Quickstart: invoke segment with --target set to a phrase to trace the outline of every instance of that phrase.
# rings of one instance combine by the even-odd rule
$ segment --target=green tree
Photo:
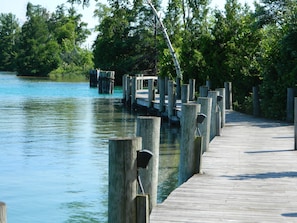
[[[297,46],[296,41],[297,35],[296,26],[297,5],[296,1],[290,0],[263,0],[261,4],[257,4],[255,14],[258,27],[261,28],[265,38],[261,42],[261,75],[263,79],[260,90],[261,94],[261,105],[262,115],[266,117],[278,119],[284,119],[286,116],[286,89],[290,87],[296,87],[297,73]]]
[[[60,62],[60,54],[59,46],[53,35],[49,32],[48,25],[49,14],[46,9],[43,8],[39,5],[35,6],[28,2],[27,7],[27,11],[26,15],[28,20],[23,25],[18,46],[17,71],[21,75],[47,76],[49,72],[57,68]]]
[[[14,71],[15,69],[16,63],[15,65],[17,53],[16,44],[20,29],[18,21],[14,15],[10,13],[8,14],[2,14],[1,12],[0,17],[0,70],[10,71]]]

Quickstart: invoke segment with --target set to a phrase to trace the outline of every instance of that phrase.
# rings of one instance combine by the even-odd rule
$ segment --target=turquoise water
[[[88,83],[58,83],[45,80],[28,78],[21,78],[12,74],[0,72],[0,200],[7,204],[8,223],[23,223],[102,222],[107,222],[108,170],[108,139],[114,137],[135,136],[137,114],[132,113],[121,104],[122,93],[120,88],[115,89],[114,95],[99,95],[97,89],[90,89]],[[177,185],[177,176],[179,157],[179,130],[163,124],[161,130],[160,161],[160,170],[158,193],[158,202],[162,201]]]

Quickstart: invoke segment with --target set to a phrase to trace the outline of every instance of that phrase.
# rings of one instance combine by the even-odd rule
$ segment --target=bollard
[[[217,134],[217,129],[218,121],[217,123],[218,116],[217,118],[218,112],[217,98],[219,94],[219,92],[217,91],[209,91],[208,93],[208,97],[211,98],[212,98],[211,113],[210,131],[210,142]]]
[[[295,128],[293,129],[295,129],[294,133],[295,131],[295,150],[297,150],[297,97],[295,97],[295,100],[294,105],[295,103],[294,108],[294,124]]]
[[[259,90],[258,86],[254,86],[253,89],[253,115],[257,117],[260,116],[260,109],[259,94]]]
[[[188,103],[189,101],[189,84],[183,84],[181,90],[181,99],[182,103]]]
[[[137,150],[140,150],[141,146],[142,139],[139,137],[132,138],[118,138],[109,140],[109,183],[108,206],[108,222],[121,223],[136,223],[136,205],[137,183]]]
[[[232,100],[232,83],[230,82],[226,82],[224,83],[225,93],[226,97],[225,98],[226,107],[225,108],[229,110],[232,110],[233,109],[232,104],[233,103]]]
[[[211,119],[211,115],[212,107],[211,109],[212,103],[212,98],[203,97],[199,97],[197,101],[197,103],[201,105],[200,113],[201,111],[201,113],[206,115],[206,117],[204,121],[199,126],[200,131],[203,138],[202,145],[202,154],[207,151],[208,151],[210,139],[210,131]]]
[[[195,150],[196,129],[197,125],[196,126],[197,115],[200,110],[200,105],[196,104],[182,104],[181,130],[180,156],[179,177],[179,183],[181,184],[188,180],[193,174],[197,173],[197,168],[198,162],[200,158]]]
[[[226,114],[225,109],[226,105],[225,102],[226,104],[225,99],[225,88],[217,88],[216,91],[219,91],[219,95],[222,96],[222,100],[218,101],[218,105],[220,109],[221,113],[221,126],[219,127],[223,128],[225,126]]]
[[[189,99],[190,101],[194,101],[195,99],[195,86],[196,80],[194,79],[190,79],[189,82]]]
[[[157,202],[157,192],[158,180],[159,158],[159,152],[160,136],[161,118],[159,117],[142,116],[137,118],[137,128],[136,135],[142,138],[142,150],[148,150],[152,152],[153,156],[149,164],[147,169],[140,169],[140,175],[143,183],[144,191],[150,195],[150,199],[149,203],[150,211],[156,206]]]
[[[6,205],[5,203],[0,201],[0,223],[7,223],[6,206]]]

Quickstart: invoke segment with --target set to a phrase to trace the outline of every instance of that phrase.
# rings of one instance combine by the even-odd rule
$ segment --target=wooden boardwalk
[[[204,153],[202,163],[203,174],[195,175],[182,185],[171,193],[165,201],[154,208],[150,218],[152,223],[199,222],[207,223],[228,222],[297,222],[297,151],[294,151],[294,126],[283,123],[269,121],[252,117],[235,112],[229,111],[226,116],[226,125],[222,131],[222,136],[215,137],[210,144],[209,151]]]

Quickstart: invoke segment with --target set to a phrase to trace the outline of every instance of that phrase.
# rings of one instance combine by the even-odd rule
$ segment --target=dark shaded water
[[[108,140],[113,137],[135,136],[136,120],[137,115],[132,113],[122,106],[121,101],[122,94],[120,89],[116,89],[114,95],[98,95],[97,89],[90,89],[87,83],[59,83],[27,78],[19,78],[12,74],[0,72],[0,201],[7,203],[8,223],[28,222],[32,223],[85,222],[107,222],[108,170]],[[167,124],[163,124],[161,131],[160,162],[158,196],[158,201],[162,202],[177,185],[177,181],[179,157],[179,129],[169,128]]]

